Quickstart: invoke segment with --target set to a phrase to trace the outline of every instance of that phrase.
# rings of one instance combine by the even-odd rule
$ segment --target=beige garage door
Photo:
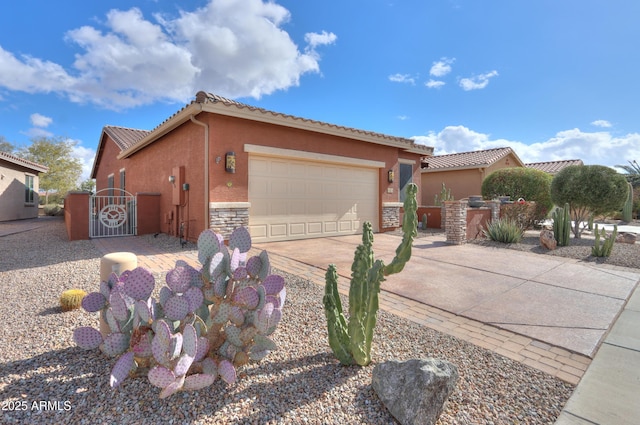
[[[276,241],[361,233],[362,222],[370,220],[376,232],[378,223],[378,169],[320,162],[254,155],[250,155],[249,164],[249,200],[251,204],[249,215],[249,227],[253,241]]]

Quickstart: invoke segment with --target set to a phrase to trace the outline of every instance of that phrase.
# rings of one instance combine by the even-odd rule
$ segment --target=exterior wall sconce
[[[225,155],[225,171],[229,173],[235,173],[236,169],[236,162],[235,153],[233,152],[227,152]]]
[[[388,181],[389,183],[393,183],[394,181],[394,172],[393,170],[389,170],[388,173]]]
[[[168,178],[168,181],[172,184],[176,183],[175,182],[175,177],[174,175],[170,175]]]

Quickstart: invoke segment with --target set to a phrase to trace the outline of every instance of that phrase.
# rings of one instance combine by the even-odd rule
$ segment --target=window
[[[34,176],[32,175],[25,175],[25,203],[33,204],[35,202],[34,181]]]
[[[107,189],[108,189],[107,194],[109,198],[108,199],[108,203],[111,204],[113,203],[114,187],[114,176],[115,175],[111,174],[108,176]]]
[[[400,179],[399,183],[400,187],[400,202],[404,202],[406,197],[406,189],[408,184],[412,183],[413,168],[412,164],[400,163]]]
[[[119,203],[124,204],[125,200],[124,194],[125,186],[125,169],[121,169],[120,172],[120,187],[122,196]]]

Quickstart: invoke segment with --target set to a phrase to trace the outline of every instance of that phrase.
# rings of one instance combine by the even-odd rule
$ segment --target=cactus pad
[[[251,237],[249,231],[244,227],[237,227],[232,233],[230,237],[229,244],[230,249],[238,249],[240,253],[244,253],[248,252],[251,248]]]
[[[235,292],[233,296],[233,302],[242,307],[245,307],[249,309],[255,309],[259,302],[259,297],[258,293],[255,288],[251,287],[245,287]]]
[[[196,330],[194,326],[190,324],[186,324],[182,332],[183,338],[183,349],[184,353],[191,357],[196,357],[197,353],[197,348],[198,338]]]
[[[84,310],[91,313],[96,312],[100,310],[105,307],[107,300],[101,292],[92,292],[83,298],[81,304]]]
[[[235,368],[231,362],[227,360],[221,360],[218,366],[218,372],[220,376],[226,383],[231,384],[235,383],[237,377]]]
[[[171,331],[168,325],[165,321],[158,321],[156,327],[156,334],[152,341],[152,349],[153,355],[157,362],[161,364],[166,364],[177,357],[182,350],[182,335],[180,334],[172,335]]]
[[[197,242],[198,250],[198,259],[201,264],[206,264],[208,260],[212,258],[215,254],[219,252],[220,248],[220,241],[217,235],[212,230],[208,229],[200,234]]]
[[[254,256],[250,258],[249,258],[246,264],[246,268],[248,273],[251,277],[257,277],[259,274],[262,266],[262,262],[259,256]]]
[[[245,316],[242,309],[241,308],[237,306],[233,306],[230,310],[229,315],[229,320],[235,325],[239,327],[244,323],[245,317]]]
[[[285,284],[284,277],[277,275],[269,275],[261,282],[264,287],[267,295],[274,295],[279,294],[283,289]]]
[[[91,327],[79,327],[74,330],[73,334],[73,338],[77,345],[82,348],[87,350],[94,349],[99,347],[103,340],[101,333],[97,330]]]
[[[129,347],[129,336],[122,333],[112,333],[104,339],[102,346],[102,351],[106,354],[110,356],[115,356],[119,354],[124,353]]]
[[[185,293],[184,291],[183,297],[187,300],[188,304],[188,308],[189,312],[195,312],[200,306],[204,300],[204,297],[201,289],[197,287],[190,287]]]
[[[218,367],[215,361],[210,357],[205,357],[201,362],[201,366],[204,374],[215,376],[214,377],[218,375]]]
[[[238,327],[232,326],[230,325],[225,328],[225,332],[227,341],[236,346],[241,348],[243,347],[243,343],[240,338],[240,335],[241,331]]]
[[[199,362],[203,360],[208,353],[209,349],[210,346],[209,341],[206,337],[203,336],[198,338],[196,348],[196,354],[194,357],[194,362]]]
[[[212,279],[215,279],[221,275],[225,275],[228,267],[228,253],[226,257],[223,252],[217,252],[211,259],[209,267],[209,272]]]
[[[199,390],[207,387],[213,384],[216,378],[216,375],[200,374],[195,374],[186,377],[184,382],[183,389],[187,391]]]
[[[189,303],[185,297],[178,295],[174,295],[165,302],[164,309],[167,318],[171,320],[180,320],[184,319],[189,312]]]
[[[129,311],[123,296],[119,291],[112,291],[109,301],[113,315],[117,320],[122,322],[127,320],[129,315]]]
[[[186,354],[182,354],[178,359],[174,368],[174,374],[177,376],[183,376],[187,373],[193,362],[194,357],[190,356]]]
[[[118,387],[128,376],[130,372],[134,369],[135,365],[133,352],[128,352],[120,357],[114,366],[111,372],[110,381],[110,386],[114,388]]]
[[[167,284],[171,290],[175,293],[184,293],[191,285],[191,271],[184,267],[178,267],[169,271],[166,276],[166,280]]]
[[[163,366],[156,366],[149,370],[148,377],[150,383],[157,387],[164,388],[168,387],[172,383],[176,380],[175,374],[171,370],[166,368]]]
[[[159,398],[163,399],[168,397],[179,391],[182,387],[184,382],[185,377],[184,376],[180,376],[174,382],[170,384],[162,390],[159,396]]]
[[[152,294],[155,284],[155,280],[150,271],[142,267],[137,267],[129,273],[124,281],[123,289],[125,294],[132,298],[134,300],[146,300]]]

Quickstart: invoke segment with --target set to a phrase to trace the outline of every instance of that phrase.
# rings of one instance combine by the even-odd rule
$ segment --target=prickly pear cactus
[[[199,390],[212,384],[219,377],[230,385],[236,381],[238,374],[237,369],[252,360],[258,362],[278,347],[271,338],[281,319],[286,296],[285,281],[281,276],[271,274],[269,259],[266,250],[247,260],[247,254],[251,247],[251,239],[248,231],[241,227],[232,232],[228,249],[222,237],[210,230],[203,231],[198,240],[198,257],[203,269],[197,270],[183,261],[178,261],[173,269],[166,274],[166,285],[159,291],[157,300],[151,296],[155,286],[155,280],[150,272],[143,268],[123,272],[120,276],[112,274],[107,282],[101,282],[100,291],[89,294],[82,299],[82,307],[89,312],[99,312],[102,320],[108,327],[106,335],[90,327],[77,328],[73,335],[76,344],[83,349],[99,349],[106,355],[119,357],[111,371],[110,385],[115,388],[129,376],[145,372],[152,385],[161,388],[160,397],[164,399],[179,391]]]
[[[325,276],[326,282],[323,300],[327,321],[329,345],[340,362],[345,365],[357,364],[366,367],[371,361],[371,347],[378,309],[378,294],[382,283],[388,275],[401,272],[411,256],[412,243],[417,233],[417,204],[416,199],[417,187],[414,183],[407,187],[407,195],[404,205],[403,238],[391,263],[386,266],[382,260],[375,260],[372,247],[373,237],[371,223],[365,222],[363,226],[362,244],[357,247],[354,257],[349,294],[349,318],[348,323],[344,315],[337,287],[338,275],[335,265],[330,264]]]

